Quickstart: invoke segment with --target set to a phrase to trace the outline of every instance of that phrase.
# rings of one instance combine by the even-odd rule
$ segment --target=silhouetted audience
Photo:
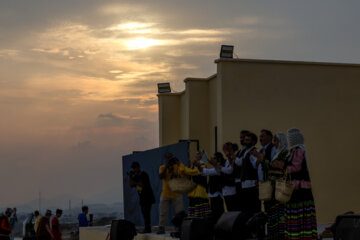
[[[88,220],[87,217],[87,213],[88,215],[89,210],[88,206],[83,206],[82,209],[82,214],[81,212],[78,216],[79,227],[87,227],[92,225],[92,219]]]
[[[37,229],[36,234],[38,240],[49,240],[54,239],[54,236],[50,228],[50,218],[52,214],[51,210],[47,210],[44,216],[40,218],[39,224]]]
[[[55,240],[62,240],[62,235],[60,231],[60,225],[59,219],[62,215],[62,211],[63,212],[61,209],[57,209],[56,211],[56,215],[52,218],[51,225],[51,230],[53,234]]]
[[[18,221],[17,214],[17,209],[15,208],[13,208],[12,212],[12,216],[10,218],[10,225],[13,230],[16,226]],[[14,240],[15,237],[14,232],[15,231],[12,231],[11,236],[11,240]]]
[[[11,208],[7,208],[4,213],[1,214],[0,219],[0,240],[10,240],[11,235],[12,231],[12,228],[10,224],[10,218],[12,213],[12,209]]]

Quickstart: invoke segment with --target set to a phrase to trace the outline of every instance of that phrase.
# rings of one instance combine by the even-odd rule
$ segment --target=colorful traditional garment
[[[188,216],[191,217],[201,217],[210,215],[211,211],[210,205],[209,204],[209,200],[205,198],[189,198]]]
[[[284,204],[278,203],[276,203],[271,206],[270,207],[267,213],[268,217],[267,232],[268,230],[268,239],[271,240],[283,240],[284,238],[284,214],[285,208]]]
[[[288,135],[290,146],[290,154],[286,171],[290,174],[290,178],[295,185],[295,189],[289,202],[285,204],[284,224],[285,232],[284,230],[285,240],[307,240],[318,239],[317,230],[316,215],[314,199],[312,194],[310,177],[308,169],[307,161],[304,143],[304,137],[299,129],[292,128],[288,130]]]
[[[309,200],[307,201],[301,201],[291,202],[287,203],[285,209],[284,222],[285,232],[284,232],[286,240],[309,240],[318,239],[317,230],[316,218],[315,205],[313,200]]]
[[[197,168],[194,167],[192,168],[183,167],[185,168],[181,170],[185,176],[191,176],[191,179],[196,185],[195,189],[188,193],[189,202],[188,211],[188,216],[193,217],[200,217],[209,215],[211,212],[208,195],[206,189],[207,185],[207,181],[206,177],[202,176]],[[204,165],[202,165],[202,169],[203,168],[207,167]]]
[[[271,200],[264,202],[266,212],[268,216],[267,230],[268,234],[268,239],[273,240],[284,240],[284,216],[285,208],[284,204],[280,204],[279,202],[275,200],[275,183],[277,179],[282,179],[284,174],[283,167],[288,155],[288,145],[285,133],[279,132],[274,135],[274,139],[278,140],[278,145],[276,149],[276,153],[271,160],[271,162],[266,163],[267,174],[268,180],[272,181],[273,189],[273,195]],[[281,161],[282,165],[276,166],[272,165],[272,163],[276,163]]]

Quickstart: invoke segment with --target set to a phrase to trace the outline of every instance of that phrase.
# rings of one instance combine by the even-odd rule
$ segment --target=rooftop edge
[[[278,60],[258,59],[236,59],[232,58],[232,59],[223,58],[219,58],[214,61],[215,63],[226,62],[235,62],[233,63],[239,62],[258,63],[265,63],[284,64],[292,64],[311,65],[316,65],[333,66],[352,67],[360,67],[360,64],[354,63],[346,63],[326,62],[319,62],[313,61],[315,62],[307,61],[303,61],[283,60]]]

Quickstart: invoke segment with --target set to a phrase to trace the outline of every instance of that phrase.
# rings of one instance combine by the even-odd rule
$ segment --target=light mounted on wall
[[[171,93],[170,83],[168,82],[166,83],[160,83],[156,84],[158,85],[158,93]]]
[[[220,58],[233,58],[233,54],[234,46],[230,45],[221,45]]]

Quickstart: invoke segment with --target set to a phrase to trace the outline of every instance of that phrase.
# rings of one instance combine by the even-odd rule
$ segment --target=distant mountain
[[[123,202],[123,192],[122,188],[118,187],[120,188],[116,188],[108,190],[104,192],[100,193],[88,198],[87,200],[88,204],[96,203],[111,204],[117,202]]]
[[[61,195],[50,199],[44,198],[41,199],[41,212],[43,213],[47,208],[54,211],[58,208],[65,210],[69,210],[69,200],[71,200],[71,209],[78,211],[81,209],[82,203],[85,205],[92,206],[96,209],[99,208],[104,210],[111,211],[112,210],[108,208],[112,208],[122,212],[122,196],[123,196],[121,188],[116,189],[112,189],[95,195],[90,197],[84,198],[69,194]],[[39,199],[35,199],[16,206],[19,212],[31,212],[39,209]]]
[[[67,194],[68,195],[63,195],[48,199],[46,198],[41,198],[41,212],[45,212],[47,208],[48,209],[54,210],[58,208],[63,209],[69,209],[69,200],[71,200],[71,207],[77,207],[81,206],[81,199],[75,196]],[[32,200],[24,203],[20,205],[17,205],[18,212],[31,212],[37,210],[39,210],[39,199],[34,199]]]

